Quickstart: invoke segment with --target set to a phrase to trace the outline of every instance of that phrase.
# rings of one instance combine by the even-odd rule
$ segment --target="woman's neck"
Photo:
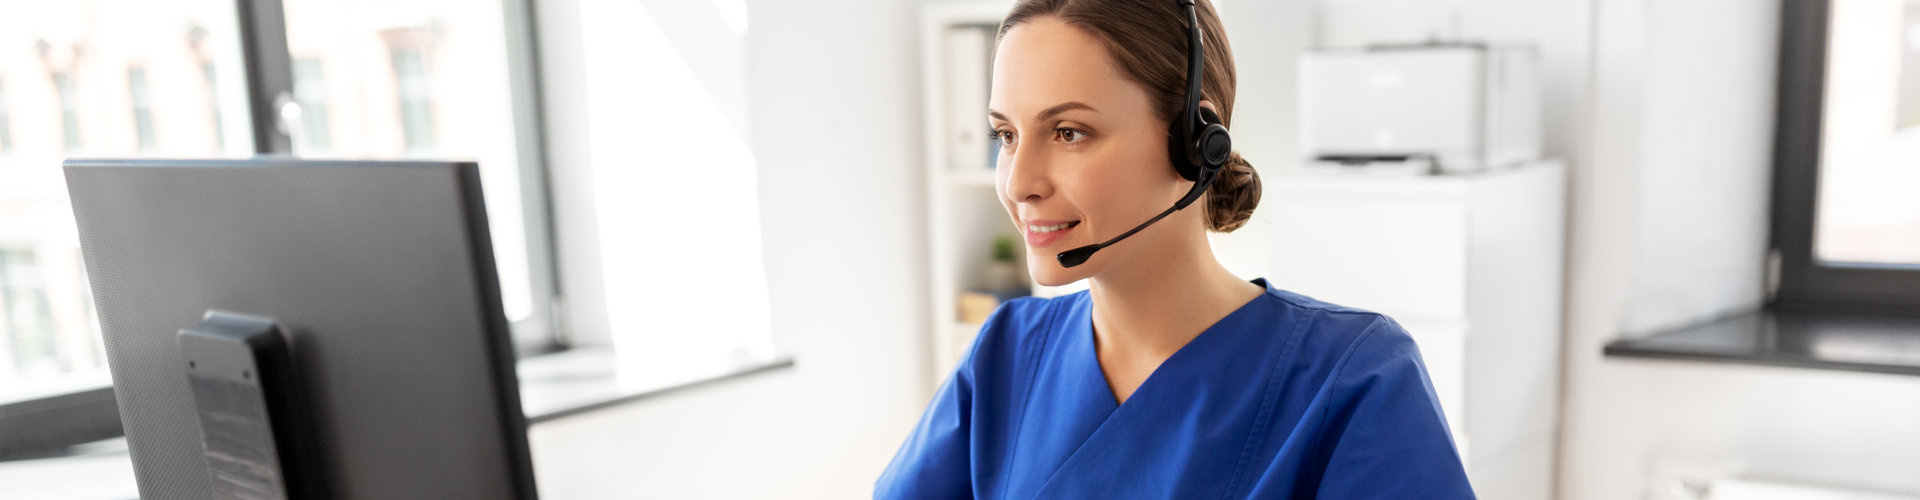
[[[1170,245],[1165,250],[1129,253],[1128,259],[1140,261],[1113,267],[1090,281],[1096,342],[1104,359],[1113,356],[1157,365],[1209,327],[1264,292],[1262,288],[1239,278],[1219,264],[1201,234],[1198,244]]]

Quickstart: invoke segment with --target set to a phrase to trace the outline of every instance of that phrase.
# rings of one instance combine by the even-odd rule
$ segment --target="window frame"
[[[1831,0],[1799,0],[1783,2],[1778,66],[1771,236],[1769,308],[1789,311],[1883,314],[1920,314],[1920,265],[1821,262],[1815,255],[1821,148],[1824,129],[1824,109]]]
[[[568,350],[574,346],[564,318],[553,232],[554,223],[549,191],[549,169],[540,86],[532,0],[497,0],[502,16],[507,62],[507,74],[513,123],[532,301],[529,316],[510,325],[517,354],[522,358]],[[293,57],[288,50],[284,9],[281,0],[235,0],[246,92],[255,155],[294,155],[294,146],[288,127],[281,124],[280,107],[294,101]],[[122,435],[117,407],[112,400],[112,386],[94,387],[25,401],[0,401],[0,443],[10,450],[35,453]],[[0,461],[18,457],[0,452]],[[220,124],[216,98],[215,125]],[[211,62],[202,62],[203,71]]]
[[[553,223],[548,184],[549,175],[537,67],[532,0],[496,0],[503,11],[501,27],[507,54],[507,74],[516,145],[522,213],[530,279],[531,309],[527,317],[510,324],[517,353],[524,356],[564,350],[572,345],[559,305],[561,301],[552,229]],[[236,0],[256,155],[295,155],[295,146],[289,131],[303,124],[281,124],[281,106],[300,103],[294,91],[294,58],[288,47],[286,20],[281,0]]]

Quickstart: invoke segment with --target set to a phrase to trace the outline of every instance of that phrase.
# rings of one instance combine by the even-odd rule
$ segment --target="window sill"
[[[1920,318],[1877,315],[1773,311],[1769,310],[1724,319],[1701,325],[1662,333],[1643,338],[1618,340],[1610,343],[1603,349],[1606,356],[1689,360],[1904,375],[1920,375]]]
[[[532,425],[762,373],[774,372],[794,366],[791,356],[778,354],[729,360],[694,370],[651,379],[621,380],[616,369],[617,359],[610,348],[586,347],[526,358],[518,362],[522,407]],[[73,446],[56,456],[0,462],[0,498],[137,498],[135,478],[124,438],[116,437]],[[111,395],[111,388],[97,387],[74,394],[10,404],[5,407],[34,404],[63,397],[75,397],[80,394]],[[113,414],[113,435],[118,436],[118,415]]]
[[[528,358],[519,362],[520,389],[523,409],[530,423],[534,424],[743,377],[792,367],[794,362],[790,356],[778,354],[718,361],[697,369],[651,378],[623,379],[617,371],[617,358],[609,347],[579,348]]]

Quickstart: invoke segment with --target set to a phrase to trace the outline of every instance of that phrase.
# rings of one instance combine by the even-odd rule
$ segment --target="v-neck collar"
[[[1123,404],[1114,397],[1099,363],[1093,337],[1090,294],[1081,296],[1056,313],[1058,341],[1042,356],[1041,369],[1033,374],[1037,385],[1028,400],[1044,406],[1023,411],[1022,423],[1016,431],[1016,449],[1022,449],[1007,465],[1012,480],[1003,486],[1003,493],[1041,491],[1064,468],[1109,436],[1159,412],[1192,404],[1170,399],[1182,395],[1207,398],[1192,391],[1177,391],[1183,384],[1203,393],[1216,384],[1209,382],[1223,375],[1224,364],[1208,362],[1234,354],[1218,345],[1261,333],[1255,329],[1233,327],[1251,320],[1245,317],[1267,310],[1264,298],[1277,293],[1263,278],[1252,280],[1267,291],[1220,319],[1163,361]],[[1013,469],[1042,466],[1047,473],[1039,477],[1012,473]]]
[[[1174,374],[1192,374],[1191,370],[1179,368],[1176,364],[1196,355],[1190,352],[1202,351],[1205,347],[1194,347],[1205,342],[1216,342],[1215,338],[1229,335],[1215,333],[1221,326],[1242,315],[1266,297],[1271,296],[1275,291],[1263,277],[1249,281],[1262,287],[1263,292],[1216,321],[1161,362],[1133,391],[1127,399],[1133,401],[1143,394],[1156,379],[1165,379]],[[1099,382],[1107,397],[1102,399],[1111,405],[1100,409],[1110,413],[1127,407],[1126,403],[1119,401],[1113,392],[1097,354],[1096,340],[1091,311],[1093,304],[1090,293],[1081,303],[1083,321],[1074,322],[1070,334],[1074,340],[1070,348],[1076,350],[1073,357],[1076,361],[1085,361],[1073,364],[1092,369],[1092,376]],[[1172,370],[1169,365],[1176,365]],[[1163,372],[1170,376],[1162,376]]]

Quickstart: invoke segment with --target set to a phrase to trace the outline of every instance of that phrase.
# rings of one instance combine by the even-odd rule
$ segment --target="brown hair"
[[[1147,89],[1160,119],[1169,124],[1184,110],[1188,51],[1185,32],[1187,17],[1183,7],[1173,0],[1023,0],[1017,3],[1000,25],[995,43],[1017,24],[1051,16],[1104,40],[1111,56],[1124,74]],[[1246,224],[1262,196],[1259,175],[1237,150],[1233,152],[1218,178],[1207,191],[1205,208],[1208,227],[1217,232],[1230,232]],[[1195,1],[1201,29],[1205,56],[1202,98],[1213,103],[1224,125],[1231,126],[1236,76],[1230,47],[1216,13],[1208,0]]]

